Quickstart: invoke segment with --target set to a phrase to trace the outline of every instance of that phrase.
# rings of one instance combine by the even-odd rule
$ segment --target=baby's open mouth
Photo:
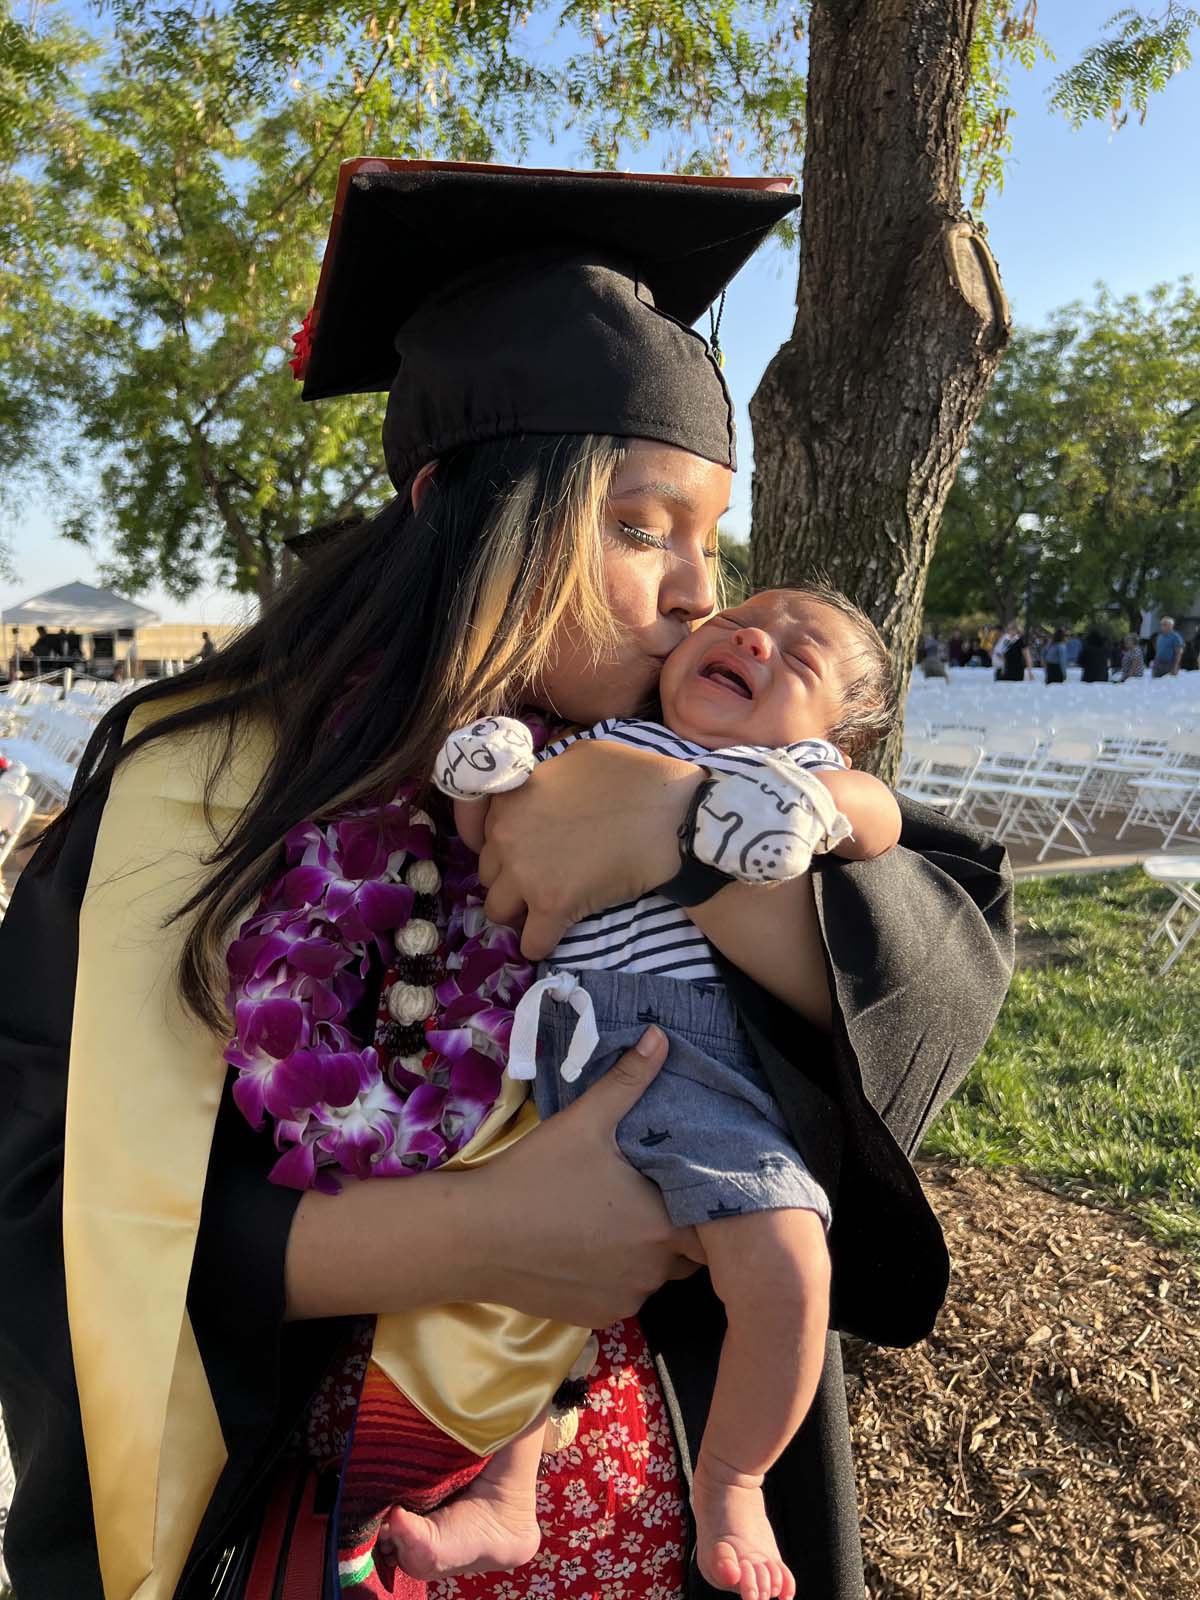
[[[702,668],[699,675],[706,680],[713,682],[747,699],[753,699],[753,691],[744,677],[733,668],[723,663],[709,663]]]

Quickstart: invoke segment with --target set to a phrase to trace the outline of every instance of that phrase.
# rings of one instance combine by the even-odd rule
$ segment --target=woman
[[[21,882],[3,926],[0,1266],[9,1289],[0,1326],[0,1394],[22,1471],[6,1549],[19,1600],[70,1594],[73,1600],[332,1593],[365,1440],[385,1456],[395,1443],[362,1364],[393,1313],[465,1299],[603,1330],[589,1405],[625,1418],[605,1451],[608,1506],[579,1517],[576,1476],[553,1456],[546,1489],[551,1517],[568,1502],[610,1565],[548,1535],[555,1598],[603,1594],[619,1551],[631,1597],[705,1592],[684,1558],[682,1482],[703,1430],[722,1326],[690,1232],[670,1230],[656,1195],[617,1158],[612,1132],[662,1058],[632,1054],[579,1103],[481,1166],[460,1165],[326,1194],[269,1183],[278,1152],[269,1123],[256,1132],[238,1110],[226,1066],[225,945],[279,873],[283,845],[312,824],[378,805],[426,773],[445,731],[496,705],[534,704],[563,722],[588,723],[652,700],[662,659],[714,602],[711,558],[733,466],[731,407],[713,352],[688,326],[791,202],[761,188],[368,163],[344,171],[318,301],[307,395],[392,383],[383,443],[398,497],[377,519],[328,543],[262,622],[183,679],[151,687],[102,723],[68,810]],[[925,1335],[946,1286],[945,1250],[906,1157],[982,1045],[1004,992],[1011,960],[1010,886],[1003,852],[980,835],[908,806],[900,846],[885,857],[762,893],[732,885],[688,912],[726,959],[729,988],[805,1160],[836,1197],[831,1246],[837,1326],[902,1344]],[[617,747],[579,746],[492,807],[478,867],[491,919],[521,926],[525,957],[547,954],[568,922],[673,879],[699,767]],[[784,1556],[812,1600],[859,1600],[863,1584],[838,1343],[831,1335],[825,1378],[808,1421],[766,1485]],[[396,888],[341,862],[340,889],[382,929]],[[787,948],[817,918],[831,973],[796,970]],[[352,1019],[368,1040],[386,976],[374,962]],[[495,1576],[450,1580],[449,1593],[495,1597],[512,1589]],[[449,816],[437,816],[438,862],[462,874]],[[678,1457],[664,1452],[664,1403]]]
[[[1109,646],[1104,633],[1099,628],[1091,628],[1086,635],[1080,655],[1083,682],[1108,682],[1110,673],[1109,654]]]
[[[1136,634],[1128,633],[1122,638],[1118,681],[1123,682],[1131,678],[1141,679],[1145,674],[1145,659],[1139,638]]]
[[[1067,659],[1066,630],[1060,627],[1055,630],[1052,642],[1046,646],[1044,653],[1045,679],[1046,684],[1065,683]]]

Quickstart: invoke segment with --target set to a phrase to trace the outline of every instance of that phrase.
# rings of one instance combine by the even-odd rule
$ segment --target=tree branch
[[[351,106],[317,159],[268,214],[268,221],[278,218],[291,202],[306,190],[313,179],[335,149],[364,95],[390,51],[386,39],[360,89],[355,91]]]

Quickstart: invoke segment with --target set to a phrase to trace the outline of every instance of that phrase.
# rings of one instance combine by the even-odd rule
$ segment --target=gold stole
[[[201,858],[214,846],[203,804],[205,775],[219,736],[209,731],[154,742],[118,769],[101,820],[80,921],[65,1134],[63,1232],[69,1322],[106,1600],[170,1600],[227,1455],[185,1306],[215,1120],[227,1070],[220,1042],[184,1010],[174,976],[187,925],[163,923],[207,874]],[[471,1305],[379,1318],[372,1358],[437,1425],[481,1455],[497,1448],[532,1423],[585,1344],[587,1333],[495,1306]],[[269,754],[269,731],[260,727],[246,733],[212,800],[213,826],[222,833],[248,804]],[[500,1100],[471,1142],[447,1167],[475,1165],[502,1151],[537,1122],[523,1088],[506,1078]],[[162,712],[145,707],[130,718],[130,735]]]

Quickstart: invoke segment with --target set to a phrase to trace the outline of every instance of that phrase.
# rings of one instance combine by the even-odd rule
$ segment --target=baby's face
[[[852,623],[842,613],[794,591],[776,590],[761,593],[699,625],[666,659],[659,683],[664,722],[674,731],[709,750],[738,743],[777,748],[806,738],[824,738],[840,717],[844,684],[857,675],[864,651]]]

